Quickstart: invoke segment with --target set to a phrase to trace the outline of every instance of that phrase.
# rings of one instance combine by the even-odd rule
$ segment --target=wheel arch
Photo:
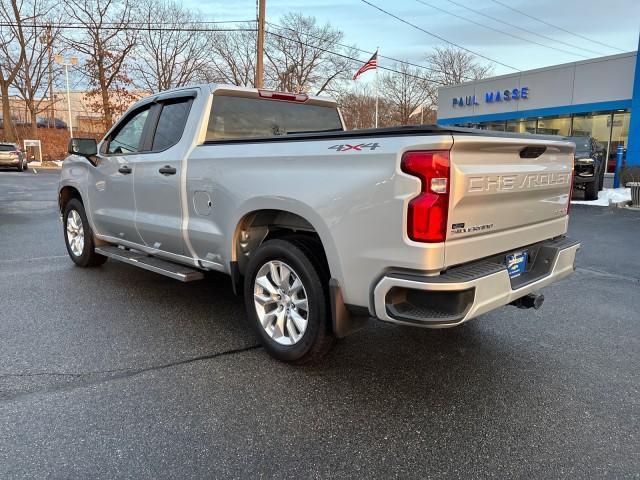
[[[75,187],[70,185],[66,185],[59,188],[58,199],[59,209],[61,214],[63,214],[65,208],[69,201],[73,198],[78,199],[84,206],[84,202],[80,191]]]
[[[268,239],[282,237],[293,233],[314,236],[318,239],[322,248],[322,252],[327,263],[331,277],[341,279],[342,275],[336,248],[329,230],[324,221],[309,207],[309,211],[304,211],[300,208],[291,208],[291,205],[286,206],[266,205],[261,208],[251,208],[246,210],[239,216],[232,229],[233,233],[230,248],[230,257],[232,265],[232,273],[236,268],[236,275],[243,275],[246,265],[251,254],[254,251]]]

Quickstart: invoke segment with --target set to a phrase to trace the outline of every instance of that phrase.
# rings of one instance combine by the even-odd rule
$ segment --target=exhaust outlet
[[[518,308],[525,309],[533,308],[537,310],[543,305],[544,299],[544,295],[540,294],[530,293],[510,303],[512,305]]]

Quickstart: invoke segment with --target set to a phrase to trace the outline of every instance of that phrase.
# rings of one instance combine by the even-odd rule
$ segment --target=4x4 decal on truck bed
[[[364,144],[353,145],[347,144],[333,145],[327,149],[334,149],[339,152],[342,152],[352,150],[360,151],[363,149],[367,148],[370,150],[374,150],[379,147],[380,147],[380,143],[368,143]]]

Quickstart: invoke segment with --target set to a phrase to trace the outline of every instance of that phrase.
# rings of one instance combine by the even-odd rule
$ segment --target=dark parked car
[[[590,136],[572,136],[564,139],[575,143],[576,147],[575,155],[574,178],[574,187],[583,188],[585,192],[585,200],[596,200],[598,197],[598,192],[603,188],[605,168],[605,163],[604,159],[605,155],[604,150],[596,140]]]
[[[38,128],[44,128],[48,127],[60,129],[67,129],[67,124],[62,120],[57,118],[51,119],[42,117],[38,117],[36,122]]]
[[[12,166],[17,168],[18,171],[22,171],[27,169],[27,160],[25,154],[20,149],[18,145],[14,143],[0,143],[0,167]]]

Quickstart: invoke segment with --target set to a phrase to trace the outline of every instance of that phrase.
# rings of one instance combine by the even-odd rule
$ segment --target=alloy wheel
[[[262,327],[269,337],[279,344],[288,346],[296,344],[303,336],[307,328],[309,317],[308,297],[304,285],[295,270],[285,263],[277,260],[271,260],[263,265],[257,272],[254,282],[254,303],[258,319]]]
[[[66,231],[68,244],[73,255],[78,257],[82,255],[84,248],[84,231],[81,217],[76,210],[71,210],[67,217]]]

